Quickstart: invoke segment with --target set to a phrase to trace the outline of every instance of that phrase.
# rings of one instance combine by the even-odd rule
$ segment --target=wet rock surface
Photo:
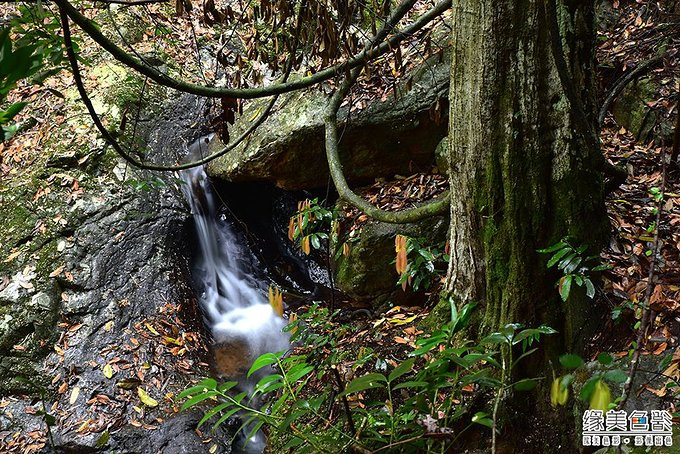
[[[201,319],[195,308],[188,262],[191,255],[191,218],[172,176],[136,172],[119,162],[110,173],[100,176],[96,191],[87,192],[68,208],[67,221],[55,234],[38,241],[25,231],[33,253],[16,261],[21,268],[4,277],[0,283],[0,386],[0,448],[3,452],[30,444],[47,452],[94,452],[100,450],[123,452],[207,453],[210,448],[195,432],[197,415],[179,413],[173,397],[196,375],[207,375],[206,350],[200,336]],[[182,98],[161,117],[149,123],[145,139],[154,154],[172,147],[178,151],[202,132],[197,126],[203,114],[195,98]],[[217,452],[229,452],[228,446],[221,446]],[[47,422],[51,423],[51,438],[47,435]],[[50,415],[46,421],[42,409]]]

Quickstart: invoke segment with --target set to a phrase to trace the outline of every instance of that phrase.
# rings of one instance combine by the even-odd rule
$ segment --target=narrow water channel
[[[242,390],[251,390],[258,378],[257,374],[246,381],[245,373],[255,358],[264,353],[288,350],[290,336],[282,331],[286,323],[271,307],[265,294],[266,285],[256,281],[248,259],[247,245],[239,243],[229,224],[220,214],[220,201],[203,167],[183,171],[182,177],[184,181],[183,190],[192,211],[199,250],[196,256],[193,272],[199,303],[208,329],[212,338],[212,348],[214,364],[217,374],[224,378],[240,380]],[[259,433],[249,441],[246,452],[260,452],[264,446],[262,437]],[[206,142],[200,141],[194,148],[203,146]]]

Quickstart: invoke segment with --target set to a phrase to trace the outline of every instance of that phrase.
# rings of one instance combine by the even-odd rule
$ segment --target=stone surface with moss
[[[426,245],[437,246],[445,241],[448,228],[448,217],[438,216],[417,223],[399,224],[391,224],[372,220],[363,225],[353,241],[348,242],[349,252],[347,256],[339,254],[334,261],[335,283],[338,289],[356,300],[370,303],[374,308],[387,301],[396,304],[413,304],[422,303],[425,298],[423,292],[414,292],[410,287],[404,292],[398,284],[399,276],[394,267],[395,253],[395,238],[397,234],[419,239]],[[331,244],[331,251],[338,247]],[[338,209],[342,209],[344,204],[340,203]]]

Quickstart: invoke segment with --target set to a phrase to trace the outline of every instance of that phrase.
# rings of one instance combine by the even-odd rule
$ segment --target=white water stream
[[[183,190],[192,210],[201,252],[195,267],[194,276],[201,288],[199,300],[215,344],[227,348],[231,345],[248,346],[250,361],[265,352],[276,352],[288,349],[290,336],[281,330],[286,324],[283,318],[277,315],[268,302],[263,290],[257,286],[247,274],[249,270],[239,269],[244,262],[245,246],[239,243],[227,222],[219,217],[219,205],[210,182],[202,167],[183,171],[182,177],[185,182]],[[196,155],[197,147],[208,147],[202,138],[190,148],[190,154]],[[245,364],[246,369],[251,364]],[[241,357],[241,361],[248,359]]]

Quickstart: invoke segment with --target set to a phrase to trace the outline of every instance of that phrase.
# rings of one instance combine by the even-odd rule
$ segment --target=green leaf
[[[370,373],[368,374],[357,378],[348,383],[343,392],[339,394],[339,397],[346,395],[363,391],[368,389],[379,388],[383,388],[386,386],[382,382],[386,382],[387,380],[384,375],[377,373]]]
[[[184,411],[193,406],[205,400],[213,398],[217,395],[217,391],[208,391],[197,395],[193,397],[183,404],[180,411]]]
[[[507,337],[504,335],[500,333],[492,333],[484,338],[480,341],[480,345],[490,344],[494,344],[507,343],[508,341]]]
[[[265,353],[257,358],[252,365],[247,373],[247,377],[250,377],[253,373],[262,368],[272,364],[276,363],[278,359],[278,355],[271,353]]]
[[[562,249],[569,245],[562,241],[559,242],[547,248],[537,250],[537,252],[542,253],[549,253],[559,250],[557,249]]]
[[[600,375],[596,374],[588,380],[586,382],[581,390],[580,394],[580,398],[585,401],[589,401],[591,395],[595,387],[595,384],[600,380]]]
[[[568,265],[564,268],[564,272],[568,274],[573,273],[578,267],[582,261],[583,259],[580,257],[576,257],[571,261],[570,261]]]
[[[603,365],[607,366],[612,364],[613,362],[613,357],[609,353],[603,352],[599,354],[598,353],[597,360],[598,362]]]
[[[592,271],[604,271],[608,270],[612,268],[611,265],[607,264],[602,264],[592,268]]]
[[[603,378],[618,384],[624,383],[628,378],[627,373],[622,370],[617,369],[608,371],[604,374]]]
[[[537,384],[537,379],[528,378],[527,379],[523,379],[518,381],[514,383],[513,388],[518,391],[529,391],[535,388]]]
[[[419,388],[428,386],[429,383],[424,381],[405,381],[407,382],[400,383],[396,385],[391,389],[395,390],[411,388]]]
[[[211,418],[217,414],[233,405],[231,402],[225,402],[218,405],[207,411],[203,417],[199,422],[197,426],[199,428],[206,422]]]
[[[97,440],[95,444],[96,448],[100,449],[107,445],[108,442],[110,438],[110,434],[108,430],[105,430]]]
[[[589,278],[585,278],[584,280],[586,288],[586,295],[590,298],[592,299],[595,295],[595,288],[592,282]]]
[[[534,353],[537,349],[538,348],[534,348],[527,351],[521,355],[515,360],[513,362],[512,367],[516,366],[522,359]]]
[[[217,422],[213,425],[212,429],[213,431],[215,430],[223,424],[228,419],[239,411],[239,407],[235,407],[228,411],[223,414]]]
[[[222,393],[226,393],[227,392],[233,388],[239,383],[235,381],[230,381],[221,384],[217,387],[218,391]]]
[[[493,421],[489,418],[487,413],[481,412],[477,412],[472,418],[472,422],[474,423],[483,425],[487,427],[492,428],[493,426]]]
[[[559,361],[561,365],[568,369],[575,369],[579,367],[584,364],[583,360],[580,356],[573,354],[564,354],[559,357]]]
[[[563,258],[566,254],[570,252],[570,249],[566,248],[560,250],[552,256],[548,262],[547,263],[546,267],[549,268],[553,267],[558,261]]]
[[[565,275],[561,280],[559,288],[559,292],[563,302],[566,302],[568,299],[570,291],[572,279],[573,275]]]
[[[25,102],[18,102],[10,105],[8,109],[4,111],[0,111],[0,123],[5,123],[10,121],[28,104]]]
[[[571,261],[575,259],[578,255],[574,253],[568,255],[562,260],[561,260],[558,266],[558,269],[564,269],[568,266]]]
[[[286,374],[288,378],[289,382],[295,383],[303,377],[307,375],[314,370],[313,366],[302,363],[295,366]]]
[[[297,447],[301,445],[306,441],[301,438],[297,437],[293,437],[282,447],[281,451],[284,452],[290,452],[291,449]]]
[[[198,393],[202,393],[207,390],[212,390],[216,389],[217,383],[214,379],[209,378],[205,379],[195,386],[189,388],[183,391],[178,394],[177,399],[182,399],[187,397]]]
[[[398,378],[410,372],[412,369],[415,362],[415,358],[411,358],[403,362],[396,367],[394,369],[389,375],[388,380],[389,382],[393,382]]]

